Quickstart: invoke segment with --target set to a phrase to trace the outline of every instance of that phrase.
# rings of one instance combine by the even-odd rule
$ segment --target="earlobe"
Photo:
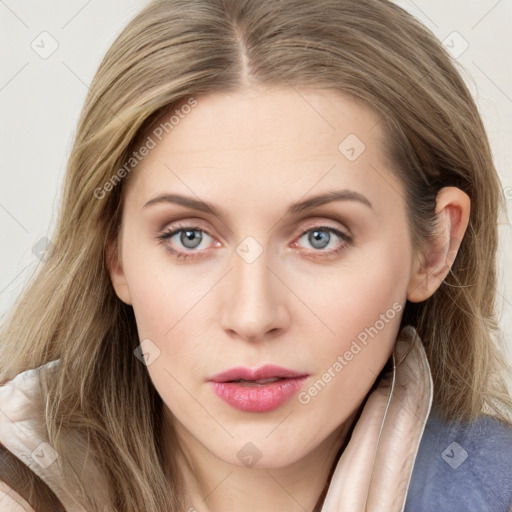
[[[128,305],[132,305],[132,303],[126,278],[119,253],[118,245],[118,241],[116,240],[108,243],[106,247],[105,255],[107,266],[113,287],[119,299]]]
[[[412,302],[420,302],[426,300],[436,291],[450,271],[457,254],[469,222],[470,206],[470,197],[457,187],[444,187],[438,193],[436,200],[436,213],[438,221],[438,227],[437,236],[429,245],[425,253],[419,257],[415,257],[406,298]]]

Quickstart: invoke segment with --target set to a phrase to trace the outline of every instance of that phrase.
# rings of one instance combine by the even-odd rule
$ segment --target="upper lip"
[[[254,369],[243,367],[237,367],[229,369],[223,372],[219,373],[208,379],[209,381],[220,382],[226,382],[241,379],[251,381],[276,377],[285,378],[292,378],[305,377],[309,374],[294,371],[283,367],[268,364]]]

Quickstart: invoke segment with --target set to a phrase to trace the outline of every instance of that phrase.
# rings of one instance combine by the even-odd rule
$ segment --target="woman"
[[[498,211],[502,193],[482,122],[469,92],[439,42],[422,25],[393,3],[373,0],[262,0],[162,0],[151,3],[127,26],[108,51],[94,79],[83,110],[68,167],[59,220],[48,259],[6,320],[2,335],[0,389],[3,502],[13,510],[218,511],[255,510],[371,511],[472,510],[507,511],[512,502],[512,403],[501,373],[505,363],[498,349],[494,306]]]

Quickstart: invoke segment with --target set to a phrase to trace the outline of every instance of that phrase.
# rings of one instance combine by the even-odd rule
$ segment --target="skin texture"
[[[440,236],[423,255],[413,254],[401,184],[386,166],[378,116],[360,104],[334,91],[249,87],[234,93],[213,93],[197,97],[198,104],[138,165],[127,192],[118,247],[110,246],[107,253],[112,282],[119,298],[134,308],[140,340],[149,339],[155,358],[146,368],[166,407],[167,421],[174,423],[181,445],[205,480],[209,494],[205,500],[184,468],[190,506],[201,511],[295,511],[312,510],[324,486],[330,467],[354,416],[393,349],[405,301],[423,301],[434,292],[448,272],[468,223],[469,197],[454,187],[442,189],[438,198]],[[350,347],[364,329],[375,326],[381,315],[387,316],[384,325],[332,379],[305,405],[295,396],[278,409],[263,413],[241,412],[229,406],[214,394],[206,379],[233,366],[257,367],[269,363],[310,374],[301,391],[308,390]],[[336,201],[288,216],[289,205],[329,191],[344,189],[360,193],[372,206],[353,200]],[[210,202],[226,212],[224,217],[166,202],[144,207],[146,202],[164,193],[180,194]],[[197,249],[179,232],[160,244],[157,235],[179,222],[184,230],[199,228]],[[338,146],[352,133],[365,144],[365,150],[352,162]],[[246,467],[236,454],[249,452],[249,441],[262,456],[253,467]],[[239,254],[246,237],[252,237],[249,254],[258,256],[250,263]],[[350,242],[323,228],[316,239],[312,236],[321,227],[334,228],[350,236]],[[168,248],[188,253],[189,258],[177,258]],[[326,254],[340,248],[339,254]]]

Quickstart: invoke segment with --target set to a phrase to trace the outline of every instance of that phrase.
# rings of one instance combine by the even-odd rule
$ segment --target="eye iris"
[[[203,236],[201,230],[195,229],[181,229],[180,242],[188,249],[193,249],[200,245]],[[331,234],[328,230],[322,229],[309,230],[308,241],[317,249],[323,249],[330,243]]]
[[[308,238],[310,243],[316,248],[321,249],[328,245],[330,239],[330,235],[328,232],[320,230],[314,230],[309,234]],[[322,240],[323,237],[323,242]]]
[[[200,232],[197,230],[182,230],[182,233],[180,237],[180,241],[186,248],[192,249],[196,247],[200,244],[202,238],[202,234],[196,237],[195,234]]]

